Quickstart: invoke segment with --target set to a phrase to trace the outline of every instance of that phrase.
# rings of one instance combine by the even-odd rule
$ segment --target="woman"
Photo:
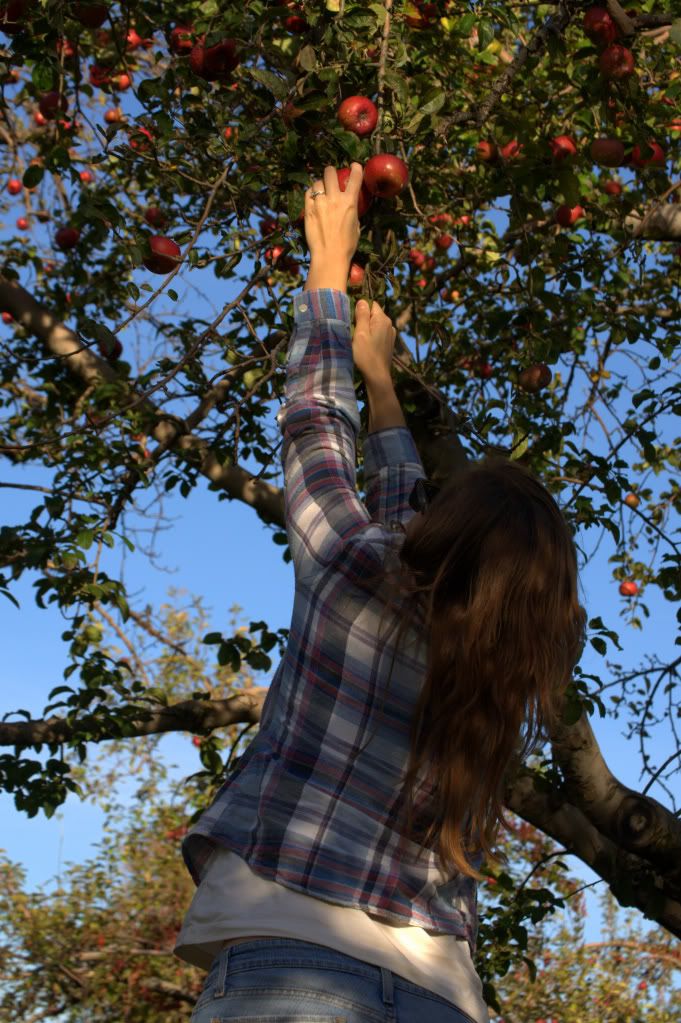
[[[289,348],[285,404],[276,416],[283,434],[286,521],[295,577],[294,605],[288,647],[268,690],[257,735],[182,845],[185,860],[198,888],[174,950],[179,957],[209,970],[191,1022],[344,1023],[487,1023],[489,1016],[473,961],[477,931],[477,885],[483,860],[502,861],[492,847],[503,819],[503,791],[518,763],[559,719],[561,699],[583,644],[585,614],[577,599],[577,566],[571,533],[552,497],[529,471],[504,459],[489,459],[452,479],[438,492],[428,480],[392,388],[390,375],[395,329],[376,304],[358,303],[353,339],[345,283],[359,236],[357,205],[363,169],[354,163],[345,193],[332,166],[306,196],[305,224],[312,262],[305,290],[293,298],[295,327]],[[363,445],[365,504],[357,497],[355,467],[360,422],[353,384],[353,358],[368,387],[369,429]]]

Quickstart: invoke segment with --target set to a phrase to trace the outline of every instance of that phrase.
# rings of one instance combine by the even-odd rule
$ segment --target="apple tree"
[[[670,935],[681,936],[681,827],[670,781],[678,773],[681,750],[657,764],[650,739],[659,728],[676,738],[679,659],[652,649],[643,666],[616,662],[621,629],[640,629],[649,615],[646,594],[679,604],[678,449],[673,420],[681,408],[678,362],[681,219],[680,20],[672,4],[646,0],[627,10],[616,0],[597,6],[572,0],[543,4],[478,3],[308,2],[67,3],[60,0],[10,0],[2,5],[0,164],[6,231],[0,276],[3,487],[32,488],[36,501],[29,517],[0,527],[0,596],[11,602],[19,579],[31,578],[38,607],[64,616],[68,666],[38,719],[10,704],[0,726],[0,784],[24,814],[53,813],[71,793],[83,796],[82,767],[99,743],[137,744],[171,730],[201,735],[203,806],[230,762],[220,751],[243,742],[234,727],[256,728],[265,688],[219,694],[198,684],[180,695],[150,683],[134,657],[130,634],[146,618],[120,579],[104,570],[106,551],[129,549],[136,558],[153,560],[136,538],[142,507],[207,486],[216,499],[246,503],[288,560],[278,434],[269,421],[283,395],[292,294],[302,287],[306,255],[303,221],[304,189],[330,164],[346,175],[352,160],[362,162],[361,237],[348,282],[349,295],[378,299],[398,329],[393,379],[427,474],[436,482],[488,451],[502,451],[530,466],[557,498],[574,529],[585,565],[601,542],[608,550],[614,601],[589,609],[589,653],[600,658],[598,672],[577,666],[560,732],[515,777],[505,796],[509,811],[595,871],[620,905],[634,908]],[[210,630],[203,639],[220,670],[268,672],[288,633],[261,621],[227,635]],[[642,790],[633,790],[614,776],[589,722],[594,714],[624,716],[641,746]],[[493,924],[486,937],[518,952],[525,940],[520,919],[514,935]],[[107,629],[129,650],[114,658],[102,643]],[[45,485],[25,482],[33,467]],[[358,485],[364,484],[360,442]]]

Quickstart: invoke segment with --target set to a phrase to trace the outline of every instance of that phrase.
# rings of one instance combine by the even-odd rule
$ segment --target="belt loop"
[[[222,952],[214,996],[214,998],[219,998],[224,996],[230,956],[233,947],[229,946]]]
[[[382,982],[382,996],[384,1004],[389,1009],[391,1017],[394,1009],[394,1003],[393,980],[391,971],[384,967],[380,967]]]

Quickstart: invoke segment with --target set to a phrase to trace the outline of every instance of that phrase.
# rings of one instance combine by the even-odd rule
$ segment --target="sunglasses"
[[[420,478],[415,483],[409,498],[409,504],[412,509],[417,512],[425,512],[431,502],[438,493],[440,488],[426,479]]]

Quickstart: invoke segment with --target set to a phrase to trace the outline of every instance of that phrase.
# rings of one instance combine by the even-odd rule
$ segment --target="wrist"
[[[310,290],[314,288],[332,288],[346,292],[350,267],[350,262],[337,256],[329,257],[318,255],[311,259],[305,290]]]

